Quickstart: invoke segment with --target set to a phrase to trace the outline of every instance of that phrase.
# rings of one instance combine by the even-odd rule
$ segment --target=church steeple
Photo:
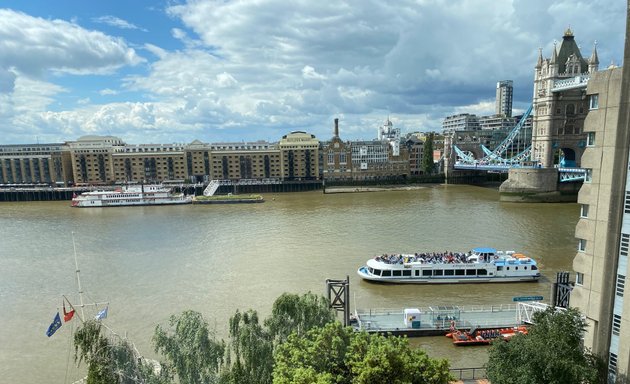
[[[589,59],[589,73],[592,73],[598,71],[599,61],[596,47],[597,45],[597,41],[595,41],[593,50],[592,54]]]

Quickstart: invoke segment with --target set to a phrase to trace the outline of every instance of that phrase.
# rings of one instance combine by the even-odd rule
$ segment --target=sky
[[[584,57],[589,58],[596,43],[601,68],[622,64],[627,2],[620,0],[338,0],[333,2],[306,0],[170,0],[96,1],[74,0],[0,0],[0,144],[56,143],[75,140],[84,135],[114,135],[131,144],[208,142],[277,141],[290,131],[306,131],[325,141],[333,136],[334,119],[339,117],[340,137],[346,140],[376,138],[378,128],[389,118],[403,133],[440,131],[443,118],[456,113],[493,114],[496,81],[514,80],[514,113],[522,112],[531,104],[534,70],[540,47],[546,59],[567,28],[571,28]]]

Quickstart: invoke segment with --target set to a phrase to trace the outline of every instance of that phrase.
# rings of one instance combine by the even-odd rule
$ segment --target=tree
[[[148,384],[164,384],[169,383],[171,378],[167,369],[161,369],[157,374],[154,365],[139,356],[133,347],[128,341],[115,336],[108,338],[101,334],[101,323],[95,320],[85,322],[77,331],[74,336],[75,354],[75,360],[79,366],[83,360],[88,365],[87,384],[122,384],[142,382]]]
[[[335,317],[324,297],[309,292],[301,296],[294,294],[284,293],[274,302],[271,315],[264,322],[264,326],[260,324],[257,312],[252,310],[242,313],[238,311],[230,320],[230,341],[226,357],[228,368],[222,372],[221,379],[222,383],[268,384],[272,382],[273,358],[274,351],[293,333],[300,337],[313,328],[322,326],[333,321]]]
[[[281,343],[285,341],[291,333],[295,332],[298,336],[302,336],[311,329],[316,327],[320,327],[328,323],[335,321],[335,313],[330,309],[328,301],[322,296],[308,292],[301,296],[294,294],[284,293],[276,299],[273,305],[271,316],[264,322],[277,343]]]
[[[581,339],[587,324],[577,309],[570,309],[563,311],[551,308],[534,314],[533,323],[527,335],[518,335],[514,337],[507,343],[501,342],[493,343],[489,352],[489,360],[486,367],[488,377],[493,384],[511,383],[516,384],[527,384],[548,383],[552,384],[589,383],[599,383],[602,370],[600,360],[583,348]]]
[[[199,312],[188,310],[178,316],[172,315],[169,322],[172,329],[168,332],[157,325],[153,339],[155,351],[164,355],[172,366],[181,384],[197,384],[214,383],[218,381],[218,374],[223,362],[225,347],[224,342],[217,342],[208,327],[207,323]]]
[[[273,344],[271,334],[259,323],[257,312],[250,310],[242,314],[238,311],[230,320],[230,343],[226,355],[229,368],[224,371],[221,378],[222,383],[237,383],[266,384],[271,383],[271,376],[273,368]]]
[[[427,137],[424,146],[422,157],[422,170],[424,174],[432,174],[434,170],[433,147],[434,136],[431,132]]]
[[[292,334],[285,343],[279,346],[274,356],[275,362],[273,377],[273,384],[357,384],[378,383],[447,384],[451,379],[447,360],[435,360],[428,358],[423,350],[411,349],[406,338],[390,337],[355,332],[349,327],[343,327],[338,321],[319,328],[314,328],[303,337]]]

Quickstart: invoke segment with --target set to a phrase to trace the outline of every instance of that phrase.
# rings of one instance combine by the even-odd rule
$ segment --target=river
[[[76,320],[63,325],[50,339],[44,334],[57,310],[61,310],[62,294],[78,302],[72,236],[73,232],[85,302],[110,302],[106,324],[121,335],[126,335],[145,356],[156,357],[150,340],[157,324],[167,325],[169,316],[190,308],[202,312],[221,339],[226,336],[228,319],[236,310],[257,309],[266,318],[273,302],[282,292],[303,293],[309,291],[324,295],[326,278],[342,279],[350,275],[352,307],[398,309],[433,305],[510,304],[514,296],[542,295],[547,301],[556,271],[570,270],[577,243],[573,236],[579,213],[578,204],[541,204],[501,203],[496,190],[471,186],[439,185],[415,190],[332,194],[317,192],[267,194],[263,204],[99,208],[79,209],[70,207],[68,202],[0,203],[0,383],[72,382],[82,375],[74,366],[71,336]],[[464,251],[480,245],[523,252],[539,261],[544,277],[539,283],[451,285],[386,285],[360,281],[355,271],[368,258],[381,253],[428,251]],[[487,360],[487,347],[455,348],[443,337],[413,339],[413,344],[425,349],[433,357],[449,358],[453,367],[479,367]],[[89,308],[85,314],[93,316],[96,310]]]

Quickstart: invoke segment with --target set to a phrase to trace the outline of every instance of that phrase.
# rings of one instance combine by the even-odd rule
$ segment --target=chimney
[[[335,118],[334,121],[335,126],[334,129],[334,135],[335,137],[339,137],[339,130],[338,123],[339,119],[337,118]]]

